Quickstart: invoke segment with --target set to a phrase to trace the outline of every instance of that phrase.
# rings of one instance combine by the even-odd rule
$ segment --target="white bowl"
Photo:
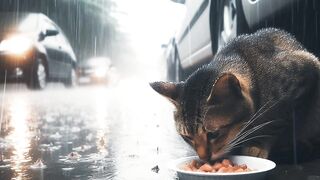
[[[172,170],[176,171],[177,175],[180,180],[263,180],[266,176],[268,171],[273,170],[276,166],[276,164],[270,160],[259,158],[248,156],[229,156],[228,159],[230,159],[233,163],[238,164],[246,164],[248,168],[249,168],[253,171],[246,172],[230,173],[216,173],[196,172],[186,171],[182,169],[182,167],[193,160],[198,160],[200,161],[198,157],[196,156],[191,156],[193,157],[188,157],[179,159],[174,161],[172,165]]]

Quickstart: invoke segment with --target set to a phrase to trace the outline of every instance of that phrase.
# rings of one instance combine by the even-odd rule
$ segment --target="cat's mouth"
[[[219,159],[220,159],[226,155],[226,153],[222,150],[224,149],[221,149],[217,152],[211,152],[211,153],[209,161],[215,161]]]
[[[209,150],[208,153],[208,157],[210,161],[214,161],[219,159],[227,155],[237,149],[237,147],[232,146],[233,142],[239,131],[242,126],[242,123],[232,123],[220,129],[221,135],[212,141],[210,142],[209,140],[208,145]]]
[[[224,147],[220,147],[218,148],[212,149],[208,152],[208,156],[207,156],[209,161],[215,161],[221,158],[226,155],[226,152],[224,151]],[[211,146],[212,148],[212,145]]]

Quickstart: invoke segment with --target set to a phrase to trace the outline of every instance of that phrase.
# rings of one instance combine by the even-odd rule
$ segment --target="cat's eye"
[[[219,135],[219,130],[215,130],[217,131],[208,132],[207,135],[207,139],[210,141],[216,139]]]

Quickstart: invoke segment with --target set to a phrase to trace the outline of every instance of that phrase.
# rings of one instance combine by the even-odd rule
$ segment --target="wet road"
[[[29,91],[24,85],[18,84],[9,85],[4,92],[1,84],[0,107],[1,130],[0,137],[0,180],[13,179],[19,180],[38,179],[54,180],[61,179],[102,179],[125,180],[153,180],[176,179],[175,174],[169,170],[170,162],[178,158],[193,155],[193,150],[176,134],[172,113],[174,107],[164,98],[155,93],[149,86],[148,81],[138,77],[126,77],[111,85],[86,86],[68,89],[59,84],[53,84],[43,91]],[[320,174],[319,170],[320,164],[319,159],[298,165],[278,165],[275,171],[271,172],[267,179],[273,180],[290,179],[320,180]]]
[[[88,86],[69,89],[58,86],[49,87],[44,91],[30,91],[18,84],[1,91],[1,121],[0,150],[1,154],[0,169],[0,179],[125,179],[175,179],[173,174],[168,170],[169,162],[177,157],[193,154],[186,144],[178,137],[175,131],[171,112],[173,107],[163,98],[159,96],[149,87],[148,82],[133,78],[127,78],[119,81],[116,85],[106,86]],[[159,166],[159,172],[151,171],[155,166]]]

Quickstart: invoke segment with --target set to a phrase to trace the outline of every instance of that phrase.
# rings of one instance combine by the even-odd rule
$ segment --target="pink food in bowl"
[[[182,168],[183,170],[187,171],[198,172],[217,173],[233,173],[244,172],[248,172],[252,171],[251,169],[246,166],[248,165],[242,164],[239,165],[234,163],[230,160],[228,159],[224,159],[220,162],[216,162],[213,164],[211,164],[207,162],[206,163],[195,160],[193,160],[190,162],[185,164]]]

